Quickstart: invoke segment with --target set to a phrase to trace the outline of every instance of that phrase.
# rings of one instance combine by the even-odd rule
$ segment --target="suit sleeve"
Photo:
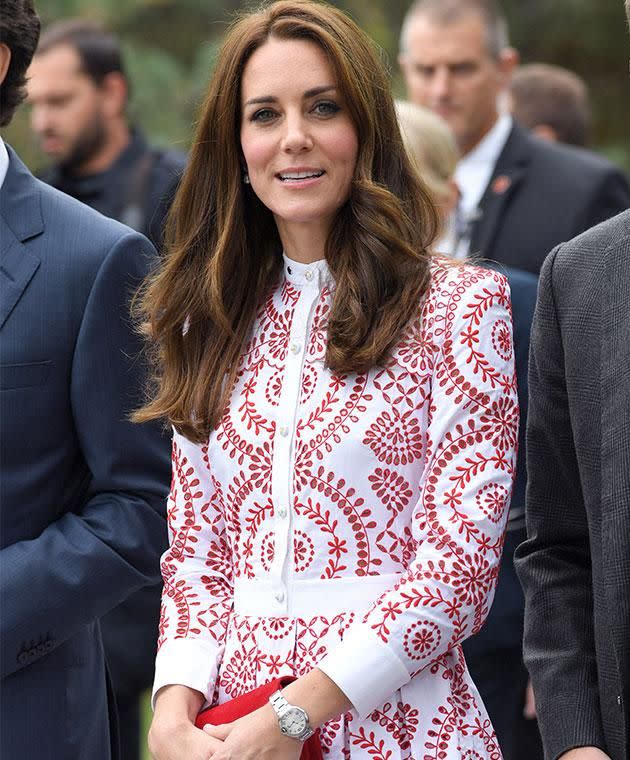
[[[526,598],[524,657],[533,681],[546,757],[554,759],[575,746],[605,746],[598,694],[593,618],[592,584],[588,525],[573,437],[564,370],[564,353],[554,294],[554,268],[560,249],[556,249],[547,259],[542,271],[532,333],[529,369],[529,403],[527,433],[527,460],[529,477],[527,495],[527,541],[517,548],[516,565]]]
[[[0,551],[0,586],[2,597],[0,624],[0,674],[4,677],[39,658],[80,631],[138,589],[159,579],[159,557],[166,543],[165,502],[169,479],[168,444],[157,425],[132,425],[127,415],[141,403],[146,368],[139,358],[143,347],[131,324],[129,309],[130,298],[148,272],[156,253],[143,237],[131,232],[118,239],[101,264],[90,291],[79,330],[72,363],[70,400],[77,440],[91,479],[87,500],[77,511],[63,513],[64,505],[59,504],[59,517],[35,539],[16,543]],[[45,639],[46,647],[33,646]]]

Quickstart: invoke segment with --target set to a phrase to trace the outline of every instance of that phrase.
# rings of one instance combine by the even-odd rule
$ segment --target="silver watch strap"
[[[281,691],[279,690],[269,697],[269,701],[280,722],[285,713],[295,708],[301,711],[304,715],[306,719],[306,726],[303,732],[298,736],[293,737],[303,742],[310,738],[315,733],[310,724],[308,715],[304,709],[290,704],[283,695]]]

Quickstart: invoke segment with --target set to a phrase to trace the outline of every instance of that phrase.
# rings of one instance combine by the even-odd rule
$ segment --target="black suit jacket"
[[[480,205],[478,219],[472,224],[470,250],[472,256],[477,255],[537,274],[547,253],[559,244],[630,207],[630,188],[626,176],[614,165],[591,152],[540,140],[515,123],[495,168]]]
[[[598,745],[615,760],[630,758],[630,324],[630,212],[626,212],[553,251],[542,270],[531,344],[527,444],[529,480],[527,495],[527,541],[517,549],[517,568],[526,596],[525,635],[525,661],[532,676],[546,756],[551,760],[574,746]]]
[[[130,324],[129,299],[150,268],[156,254],[145,238],[36,180],[10,149],[10,166],[0,193],[0,452],[2,476],[0,480],[0,757],[48,760],[109,760],[111,740],[105,669],[98,619],[132,592],[159,579],[159,557],[166,544],[165,503],[170,475],[168,446],[157,427],[132,425],[126,416],[141,400],[144,376],[140,340]]]

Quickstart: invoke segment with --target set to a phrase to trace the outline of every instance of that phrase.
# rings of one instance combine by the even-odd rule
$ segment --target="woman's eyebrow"
[[[324,85],[305,91],[303,96],[305,99],[310,98],[329,91],[336,89],[335,85]],[[259,97],[248,99],[244,105],[246,106],[259,104],[272,103],[278,102],[278,98],[271,95],[265,95]]]

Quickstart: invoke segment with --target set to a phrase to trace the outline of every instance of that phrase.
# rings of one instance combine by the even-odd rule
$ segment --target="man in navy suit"
[[[0,757],[45,760],[108,760],[117,756],[117,740],[98,619],[134,591],[159,579],[159,557],[166,545],[165,501],[169,477],[168,448],[157,427],[131,425],[128,414],[141,403],[144,368],[140,358],[142,346],[129,317],[129,299],[151,268],[156,253],[145,238],[34,179],[13,151],[0,140],[0,451],[2,474],[0,486],[0,673]],[[24,94],[25,73],[39,39],[39,21],[30,0],[4,0],[0,20],[0,126],[6,126]]]

